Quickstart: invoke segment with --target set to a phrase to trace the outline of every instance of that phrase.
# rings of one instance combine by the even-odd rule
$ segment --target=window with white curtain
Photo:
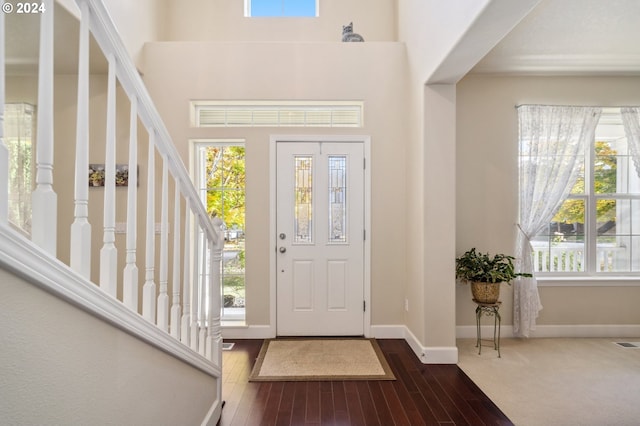
[[[603,108],[595,132],[595,137],[587,143],[576,164],[578,176],[570,191],[546,228],[531,239],[533,254],[533,269],[538,276],[569,276],[640,275],[640,179],[633,163],[619,108]],[[521,173],[523,162],[531,161],[521,143],[520,155]]]
[[[35,106],[25,103],[9,103],[5,105],[4,126],[4,140],[9,152],[9,219],[10,223],[28,235],[31,235],[31,222],[32,212],[31,201],[32,185],[34,174],[35,116]]]

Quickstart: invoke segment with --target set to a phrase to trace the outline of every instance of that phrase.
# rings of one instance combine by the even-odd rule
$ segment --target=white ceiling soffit
[[[563,75],[640,75],[640,0],[544,0],[530,13],[505,37],[472,69],[471,73],[484,74]]]
[[[469,72],[475,64],[515,27],[542,0],[491,0],[479,14],[471,25],[458,41],[449,54],[428,79],[427,84],[436,84],[440,83],[449,84],[457,82]]]

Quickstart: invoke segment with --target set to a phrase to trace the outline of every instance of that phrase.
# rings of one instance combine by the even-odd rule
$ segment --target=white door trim
[[[366,308],[364,315],[364,337],[371,337],[371,270],[370,266],[371,250],[371,171],[370,150],[370,136],[356,135],[271,135],[269,148],[270,162],[270,226],[269,253],[270,275],[269,279],[270,285],[270,327],[272,336],[276,337],[276,311],[277,307],[276,296],[276,247],[277,243],[276,234],[276,171],[276,147],[278,142],[306,142],[363,143],[366,166],[364,172],[364,225],[366,233],[366,238],[364,242],[364,297]]]

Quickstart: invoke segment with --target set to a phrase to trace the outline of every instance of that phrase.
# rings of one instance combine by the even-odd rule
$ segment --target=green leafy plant
[[[533,275],[526,273],[516,273],[513,264],[514,257],[503,254],[497,254],[492,257],[487,253],[478,253],[474,247],[456,259],[456,278],[464,282],[480,282],[497,283],[504,282],[510,285],[512,280],[519,276],[525,276],[530,277]]]

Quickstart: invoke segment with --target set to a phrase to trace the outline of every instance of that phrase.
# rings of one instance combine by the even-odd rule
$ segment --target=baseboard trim
[[[640,336],[640,325],[628,325],[624,324],[620,325],[595,325],[538,325],[535,330],[531,330],[530,338],[592,338],[627,337],[636,337]],[[476,338],[476,325],[471,326],[456,326],[456,338]],[[515,337],[513,331],[513,325],[501,326],[501,338],[510,338]],[[492,336],[493,330],[493,326],[481,326],[481,332],[483,336]]]
[[[456,338],[462,339],[467,338],[477,339],[477,329],[475,325],[472,326],[456,326]],[[510,325],[503,325],[500,329],[500,334],[501,338],[507,338],[514,337],[513,332],[513,327]],[[485,326],[481,326],[481,333],[484,338],[492,338],[494,329],[492,325],[487,325]]]
[[[203,426],[216,426],[221,418],[222,408],[222,403],[220,397],[213,402],[213,403],[206,415],[201,424]]]
[[[404,325],[384,325],[382,326],[371,326],[372,337],[380,339],[391,338],[400,338],[406,341],[420,361],[424,364],[457,364],[458,360],[458,350],[456,346],[446,347],[424,346],[410,330]]]
[[[405,338],[405,334],[406,326],[402,325],[372,325],[370,329],[371,338],[382,339],[401,339]]]
[[[275,328],[268,325],[250,325],[228,326],[226,325],[222,327],[222,333],[223,339],[268,339],[276,337]]]

